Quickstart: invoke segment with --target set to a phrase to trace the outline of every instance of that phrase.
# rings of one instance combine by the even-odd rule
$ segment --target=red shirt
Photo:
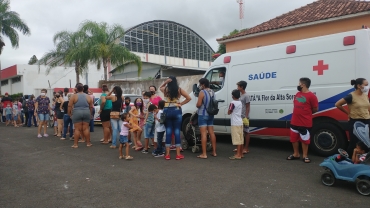
[[[294,105],[293,113],[291,121],[291,124],[295,126],[306,127],[312,127],[312,108],[317,108],[318,106],[318,100],[316,96],[316,95],[311,92],[304,93],[300,92],[298,92],[295,96],[293,103]]]

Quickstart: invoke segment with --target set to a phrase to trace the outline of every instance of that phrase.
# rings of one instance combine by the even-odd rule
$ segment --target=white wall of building
[[[74,87],[76,83],[76,78],[75,71],[73,67],[57,67],[51,70],[47,76],[46,73],[47,66],[43,66],[33,65],[17,65],[17,75],[21,77],[21,82],[11,84],[11,78],[9,78],[8,85],[1,86],[1,91],[5,93],[6,92],[13,94],[19,93],[28,94],[34,94],[36,90],[45,88],[48,89],[70,87],[70,80],[71,82],[71,86]],[[84,84],[88,84],[90,88],[98,88],[98,82],[102,79],[103,75],[103,70],[97,70],[96,66],[91,64],[88,71],[88,77],[84,76],[80,76],[80,82]],[[88,79],[86,82],[86,77]]]

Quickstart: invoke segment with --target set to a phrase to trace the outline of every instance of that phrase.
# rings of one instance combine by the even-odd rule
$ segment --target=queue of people
[[[130,97],[124,97],[121,87],[115,86],[110,92],[106,85],[102,85],[102,91],[99,114],[102,122],[104,137],[100,140],[101,144],[111,144],[110,148],[115,149],[119,146],[119,158],[129,160],[134,159],[129,153],[130,147],[145,154],[149,153],[150,141],[154,147],[152,154],[155,157],[163,157],[167,160],[171,159],[170,150],[175,149],[176,153],[175,160],[183,160],[180,135],[182,123],[182,106],[187,104],[192,99],[185,90],[179,87],[176,77],[170,76],[159,88],[164,95],[163,99],[156,94],[157,86],[150,86],[148,91],[143,93],[142,98],[137,98],[133,101],[134,105],[130,105],[131,101]],[[36,99],[33,95],[23,100],[12,101],[6,93],[2,100],[3,114],[6,118],[7,125],[13,121],[13,125],[17,127],[18,116],[22,116],[19,109],[27,107],[22,113],[26,114],[26,124],[29,128],[32,123],[39,128],[37,137],[48,137],[46,129],[50,111],[55,112],[57,129],[54,136],[60,137],[65,140],[67,133],[74,141],[72,148],[78,148],[78,142],[85,142],[88,147],[92,146],[89,132],[93,132],[93,122],[94,110],[93,105],[94,97],[88,90],[88,86],[78,83],[75,88],[74,94],[70,94],[68,89],[56,93],[52,101],[46,96],[46,89],[41,90],[41,94]],[[294,152],[285,159],[290,160],[300,159],[299,148],[299,143],[301,143],[303,154],[303,160],[306,164],[311,162],[308,156],[308,147],[310,142],[313,114],[318,111],[318,100],[315,94],[310,91],[311,80],[305,77],[300,79],[293,104],[293,112],[290,127],[290,139]],[[247,82],[242,80],[236,84],[236,89],[231,92],[232,101],[229,105],[228,112],[231,117],[231,136],[235,154],[229,158],[233,160],[239,160],[249,153],[249,143],[250,139],[249,130],[250,98],[246,91]],[[212,82],[203,77],[199,81],[199,95],[196,103],[198,118],[198,124],[201,135],[202,153],[196,157],[207,160],[207,153],[206,149],[208,134],[212,145],[212,151],[211,156],[217,157],[216,146],[216,137],[214,131],[214,116],[208,110],[212,100],[216,98],[215,92],[209,87]],[[369,90],[368,81],[362,77],[350,82],[356,90],[337,102],[335,106],[344,113],[348,115],[349,123],[351,129],[356,121],[360,121],[366,124],[370,124],[370,105],[368,95]],[[350,128],[350,140],[347,152],[351,155],[359,152],[359,146],[363,146]],[[141,140],[142,132],[144,135],[144,146]],[[348,110],[342,106],[348,104]],[[123,147],[125,147],[125,156],[123,156]],[[43,135],[40,133],[43,127]],[[40,120],[37,124],[36,119]]]

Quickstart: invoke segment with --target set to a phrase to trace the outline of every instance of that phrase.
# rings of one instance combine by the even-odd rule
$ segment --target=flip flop
[[[229,157],[230,160],[241,160],[242,158],[240,156],[240,158],[233,156]]]
[[[216,157],[217,157],[217,154],[212,154],[214,153],[210,154],[211,156]]]
[[[250,152],[248,151],[244,151],[243,149],[243,154],[248,154]]]
[[[197,158],[203,159],[207,159],[207,156],[198,155]]]
[[[125,160],[132,160],[134,158],[131,156],[127,156],[126,155]]]
[[[295,157],[294,155],[290,155],[285,159],[290,160],[296,160],[301,158],[299,157]]]
[[[237,152],[237,149],[234,149],[233,152]]]
[[[85,145],[88,147],[94,146],[91,144],[92,143]]]
[[[74,145],[70,147],[74,148],[78,148],[78,146]]]
[[[310,163],[311,161],[308,157],[304,157],[306,158],[303,158],[303,162],[306,163]]]

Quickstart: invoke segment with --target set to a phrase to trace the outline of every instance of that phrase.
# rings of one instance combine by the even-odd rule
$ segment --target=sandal
[[[91,147],[93,145],[91,143],[86,145],[87,147]]]
[[[304,157],[306,158],[303,158],[303,162],[306,163],[310,163],[311,161],[308,157]]]
[[[76,145],[74,145],[70,147],[74,148],[78,148],[78,146]]]
[[[249,152],[250,151],[243,150],[243,154],[248,154]]]
[[[210,154],[211,156],[216,157],[217,157],[217,154],[212,154],[214,153]]]
[[[243,158],[239,157],[232,156],[228,158],[231,160],[241,160]]]
[[[132,160],[134,158],[130,156],[126,156],[125,159],[128,160]]]
[[[296,160],[301,158],[299,157],[295,157],[294,155],[290,155],[285,159],[290,160]]]
[[[196,157],[202,159],[207,159],[207,156],[199,155]]]
[[[132,146],[132,149],[136,149],[136,146]]]
[[[123,159],[124,157],[123,156],[119,156],[119,159]]]

